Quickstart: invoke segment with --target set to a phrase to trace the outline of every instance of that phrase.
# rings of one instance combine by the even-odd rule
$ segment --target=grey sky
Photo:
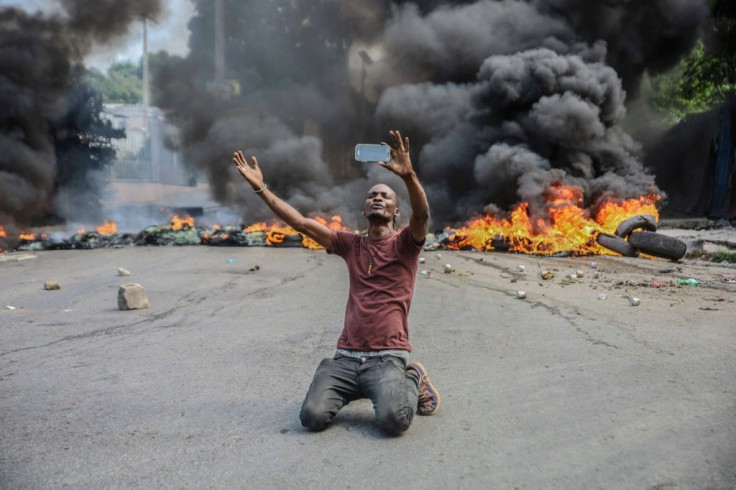
[[[149,52],[156,52],[160,50],[166,50],[173,54],[184,55],[188,53],[188,40],[189,34],[187,23],[193,14],[194,8],[191,0],[163,0],[164,6],[164,12],[157,23],[148,23],[148,40]],[[86,66],[95,67],[104,71],[114,62],[128,60],[136,62],[142,54],[142,24],[133,25],[127,36],[109,45],[96,47],[85,60]],[[0,5],[17,7],[32,12],[40,11],[47,12],[60,11],[58,0],[0,0]]]

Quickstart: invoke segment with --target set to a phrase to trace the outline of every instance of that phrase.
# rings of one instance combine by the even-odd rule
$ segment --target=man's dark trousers
[[[411,423],[417,407],[419,375],[414,369],[407,369],[403,359],[393,356],[376,356],[353,358],[338,354],[333,358],[326,358],[319,365],[302,407],[300,417],[303,426],[315,431],[323,430],[332,420],[343,406],[356,399],[369,398],[373,403],[378,426],[388,434],[398,435],[407,430]]]

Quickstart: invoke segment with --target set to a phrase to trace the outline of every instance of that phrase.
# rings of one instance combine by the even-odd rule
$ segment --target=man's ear
[[[400,214],[400,209],[397,207],[395,211],[395,217],[398,217]]]

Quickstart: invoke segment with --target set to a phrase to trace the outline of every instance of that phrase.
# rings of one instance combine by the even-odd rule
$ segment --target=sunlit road
[[[549,259],[527,256],[457,252],[427,253],[423,269],[434,273],[418,278],[411,318],[413,357],[423,362],[444,399],[436,417],[417,417],[409,431],[399,438],[386,438],[372,425],[372,407],[365,399],[346,406],[329,429],[319,434],[303,431],[298,420],[299,407],[319,360],[333,352],[345,304],[347,275],[342,261],[323,252],[298,249],[176,247],[133,247],[116,250],[42,252],[32,259],[0,262],[0,488],[158,488],[732,488],[736,483],[736,295],[732,288],[627,288],[616,281],[653,279],[663,262],[600,257],[600,277],[594,281],[588,259]],[[117,307],[117,287],[129,281],[144,285],[152,308],[121,312]],[[583,281],[563,282],[567,269],[586,268]],[[539,267],[553,268],[557,276],[548,282],[538,278]],[[48,278],[62,283],[59,291],[42,290]],[[641,296],[642,306],[629,306],[627,295]],[[708,269],[708,274],[736,274],[735,269]],[[130,277],[118,277],[118,266],[132,271]],[[524,301],[515,297],[522,288],[528,295]],[[517,265],[526,265],[525,274],[514,273]],[[446,262],[456,271],[443,274]]]

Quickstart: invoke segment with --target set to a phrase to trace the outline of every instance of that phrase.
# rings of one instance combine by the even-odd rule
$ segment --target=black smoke
[[[101,162],[110,159],[109,149],[104,148],[105,141],[118,136],[99,116],[101,105],[99,97],[80,84],[83,58],[96,43],[108,43],[126,33],[131,23],[145,16],[153,18],[160,12],[159,0],[62,0],[59,13],[30,13],[18,8],[0,7],[0,150],[0,222],[10,235],[39,215],[53,213],[69,216],[94,209],[74,209],[89,203],[77,198],[81,192],[95,187],[98,183],[92,170],[99,170]]]
[[[272,0],[239,2],[224,0],[227,78],[239,81],[241,94],[223,101],[210,87],[214,76],[214,8],[210,0],[195,0],[196,14],[191,21],[190,56],[172,61],[159,75],[160,102],[182,130],[180,144],[190,162],[207,172],[215,198],[238,209],[246,222],[269,214],[245,188],[230,163],[230,154],[239,148],[259,157],[269,185],[304,212],[340,212],[355,218],[368,183],[383,180],[403,192],[403,186],[380,168],[352,163],[352,148],[356,143],[385,141],[387,129],[399,128],[412,139],[416,166],[430,198],[435,227],[465,219],[485,209],[509,208],[523,199],[538,205],[548,185],[563,183],[581,186],[587,206],[594,206],[608,196],[633,197],[657,190],[655,178],[643,167],[641,146],[620,127],[628,102],[637,97],[642,76],[666,70],[693,46],[708,11],[705,0],[660,0],[656,2],[560,0],[428,2]],[[361,65],[360,49],[372,54],[372,59]]]

